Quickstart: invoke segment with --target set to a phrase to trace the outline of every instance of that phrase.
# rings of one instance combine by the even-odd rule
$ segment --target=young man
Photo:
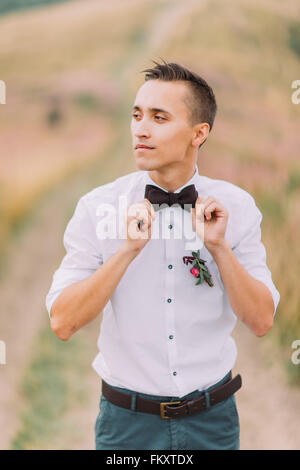
[[[261,240],[260,226],[262,215],[250,194],[234,184],[200,175],[197,166],[198,149],[207,138],[215,119],[216,105],[214,93],[206,81],[177,63],[156,63],[156,67],[146,70],[145,82],[139,89],[133,106],[131,126],[133,152],[139,170],[94,189],[80,199],[64,234],[66,254],[55,274],[46,302],[54,333],[62,340],[68,340],[73,334],[103,311],[101,330],[98,342],[99,352],[92,365],[103,380],[99,411],[95,424],[96,449],[120,450],[125,449],[239,449],[239,420],[234,394],[241,386],[241,375],[232,378],[231,373],[237,354],[235,343],[230,335],[238,318],[244,322],[256,336],[264,336],[271,327],[280,297],[266,263],[266,252]]]

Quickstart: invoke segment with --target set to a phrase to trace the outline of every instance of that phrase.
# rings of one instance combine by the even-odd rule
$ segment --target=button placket
[[[177,387],[178,373],[178,357],[176,341],[175,326],[175,311],[176,307],[175,286],[175,281],[176,269],[174,269],[175,251],[175,247],[174,232],[172,232],[170,238],[170,239],[165,240],[166,246],[166,260],[165,279],[167,307],[166,310],[166,330],[167,352],[169,360],[169,372],[173,382],[174,382]],[[174,229],[174,215],[173,210],[171,210],[170,219],[170,223]]]

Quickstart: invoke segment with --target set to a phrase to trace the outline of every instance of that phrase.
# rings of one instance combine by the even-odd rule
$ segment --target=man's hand
[[[127,238],[124,243],[125,247],[131,251],[140,251],[147,243],[150,239],[152,234],[152,223],[156,216],[155,212],[152,205],[148,199],[143,199],[143,200],[130,206],[127,209],[125,216],[125,224],[126,236]]]
[[[193,228],[196,232],[199,238],[202,240],[206,247],[211,253],[225,242],[225,233],[229,214],[226,208],[216,199],[209,195],[206,199],[198,197],[196,201],[195,208],[191,208],[192,222]]]

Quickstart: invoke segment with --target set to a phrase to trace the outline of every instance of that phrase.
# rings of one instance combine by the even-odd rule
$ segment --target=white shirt
[[[183,263],[182,256],[192,256],[185,235],[176,238],[175,233],[181,216],[191,224],[191,216],[185,209],[168,207],[156,212],[152,237],[157,229],[170,235],[152,238],[130,264],[104,309],[100,334],[97,342],[99,351],[92,364],[97,373],[109,384],[148,394],[181,397],[197,389],[202,390],[216,383],[233,368],[237,354],[235,342],[230,335],[238,319],[231,308],[216,264],[211,254],[197,237],[196,241],[200,250],[200,258],[204,259],[211,274],[214,286],[210,287],[206,282],[196,286],[196,280],[190,272],[191,266]],[[109,203],[117,215],[122,214],[119,196],[126,199],[127,206],[144,199],[145,184],[152,184],[157,186],[146,171],[135,171],[107,184],[95,188],[80,198],[74,213],[65,230],[63,242],[66,250],[66,254],[54,274],[52,284],[46,298],[46,305],[49,315],[54,301],[66,286],[90,276],[103,263],[112,256],[124,240],[120,235],[111,239],[98,236],[104,220],[114,220],[113,213],[105,219],[99,207]],[[274,316],[280,297],[266,263],[266,250],[262,243],[260,224],[263,216],[256,205],[253,197],[245,190],[229,182],[200,175],[196,166],[194,176],[176,192],[193,183],[200,197],[213,196],[225,206],[229,213],[225,236],[238,260],[252,277],[263,282],[270,290],[274,304]]]

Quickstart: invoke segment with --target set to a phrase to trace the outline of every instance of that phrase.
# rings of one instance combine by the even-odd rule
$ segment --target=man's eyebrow
[[[161,112],[169,115],[172,116],[172,114],[166,110],[165,110],[161,108],[148,108],[149,111],[154,113]],[[140,112],[141,108],[138,106],[136,105],[134,106],[133,106],[132,110],[139,110]]]

